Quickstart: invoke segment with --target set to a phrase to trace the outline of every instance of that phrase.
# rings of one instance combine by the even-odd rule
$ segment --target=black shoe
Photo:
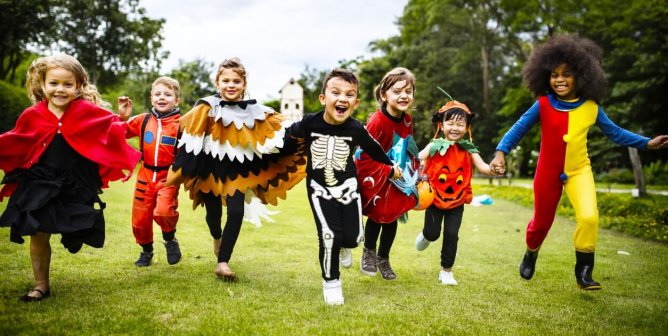
[[[576,256],[575,275],[577,284],[580,289],[587,290],[600,290],[602,287],[600,283],[593,280],[592,275],[594,267],[594,253],[588,253],[580,252],[576,251]]]
[[[29,293],[25,295],[20,297],[19,300],[23,302],[38,302],[46,298],[50,297],[50,290],[43,291],[37,288],[33,288]],[[30,296],[28,295],[34,292],[37,292],[41,295],[37,297]]]
[[[170,265],[174,265],[180,261],[182,255],[179,246],[178,242],[175,238],[173,240],[165,242],[166,251],[167,255],[167,260]]]
[[[145,252],[141,251],[140,254],[139,258],[135,263],[136,266],[141,267],[145,267],[150,266],[153,255],[153,252]]]
[[[533,277],[535,270],[535,266],[538,254],[538,250],[532,251],[527,248],[519,269],[520,276],[524,279],[529,280]]]
[[[81,250],[83,243],[81,242],[80,242],[67,246],[68,251],[72,254],[75,254]]]

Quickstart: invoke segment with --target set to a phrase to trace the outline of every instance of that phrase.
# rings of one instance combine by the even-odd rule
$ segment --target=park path
[[[533,189],[533,185],[531,183],[517,182],[513,181],[512,183],[508,184],[508,180],[504,179],[503,180],[497,179],[497,185],[501,185],[504,184],[526,188]],[[634,191],[631,189],[618,189],[614,188],[596,187],[597,192],[618,193],[625,193],[629,194]],[[668,196],[668,190],[647,190],[648,194],[666,196]]]

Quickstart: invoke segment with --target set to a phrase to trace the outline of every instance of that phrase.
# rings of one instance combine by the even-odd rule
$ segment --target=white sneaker
[[[353,260],[352,254],[350,249],[346,248],[341,248],[339,257],[340,265],[345,268],[349,268],[352,266]]]
[[[448,272],[443,270],[441,270],[439,274],[439,280],[442,284],[446,285],[450,285],[455,286],[459,283],[455,280],[452,272]]]
[[[420,232],[417,236],[415,242],[415,246],[416,250],[421,251],[425,250],[429,245],[430,243],[430,241],[425,238],[422,232]]]
[[[342,293],[342,283],[340,279],[330,281],[329,283],[323,279],[323,292],[324,300],[327,305],[344,305],[344,299]]]

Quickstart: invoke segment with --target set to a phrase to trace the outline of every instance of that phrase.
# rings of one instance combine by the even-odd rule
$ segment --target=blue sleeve
[[[538,100],[518,119],[518,120],[506,133],[496,148],[497,151],[501,151],[508,154],[526,134],[538,121],[540,117]]]
[[[632,147],[642,150],[647,150],[647,145],[650,139],[648,138],[629,131],[618,126],[611,121],[599,105],[599,108],[595,124],[599,127],[606,136],[618,145]]]

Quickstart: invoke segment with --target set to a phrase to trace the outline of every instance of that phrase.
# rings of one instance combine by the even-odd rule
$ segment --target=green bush
[[[616,183],[626,183],[635,184],[635,178],[633,173],[630,169],[624,168],[618,169],[613,169],[609,171],[600,173],[594,175],[597,182]]]
[[[24,109],[31,105],[31,101],[27,96],[25,89],[12,85],[4,81],[0,81],[0,133],[2,133],[10,130],[14,127],[16,119]]]
[[[643,170],[646,183],[656,185],[668,185],[668,161],[663,162],[661,161],[656,161],[644,167],[643,166]]]
[[[641,198],[635,198],[628,194],[597,193],[597,198],[600,223],[600,227],[612,229],[639,237],[668,243],[668,197],[662,196],[653,196]],[[474,194],[486,194],[511,201],[527,207],[533,207],[533,190],[528,188],[505,186],[478,185],[473,184]],[[557,214],[574,219],[575,215],[573,209],[564,192],[557,209]]]

